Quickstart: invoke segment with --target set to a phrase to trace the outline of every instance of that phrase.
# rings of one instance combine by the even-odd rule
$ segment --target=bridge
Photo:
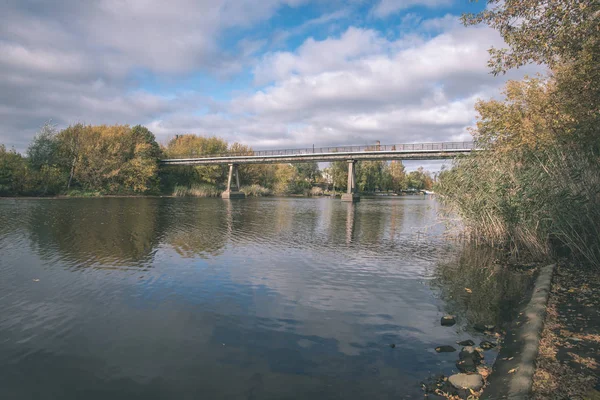
[[[356,192],[355,171],[355,165],[357,161],[390,160],[412,160],[451,159],[457,156],[467,154],[476,149],[473,142],[444,142],[440,143],[414,143],[387,145],[353,146],[344,146],[274,150],[252,151],[247,152],[203,155],[193,153],[181,158],[161,159],[160,164],[165,166],[172,165],[229,165],[229,171],[227,189],[222,195],[223,198],[242,198],[246,196],[240,190],[238,168],[240,164],[289,163],[318,162],[347,161],[349,170],[348,179],[348,191],[342,197],[342,201],[359,201],[359,197]],[[235,176],[236,189],[232,191],[232,184]]]

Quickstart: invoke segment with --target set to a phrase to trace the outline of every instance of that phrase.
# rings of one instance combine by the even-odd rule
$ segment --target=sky
[[[23,152],[43,123],[50,121],[61,128],[73,123],[146,125],[162,144],[176,134],[213,135],[251,145],[255,149],[288,148],[350,144],[357,145],[471,140],[467,129],[475,123],[474,102],[498,96],[506,79],[518,79],[528,72],[527,67],[496,78],[488,72],[488,48],[504,46],[498,33],[485,26],[464,27],[458,19],[463,12],[479,12],[486,3],[463,0],[121,0],[2,0],[0,6],[0,142]]]

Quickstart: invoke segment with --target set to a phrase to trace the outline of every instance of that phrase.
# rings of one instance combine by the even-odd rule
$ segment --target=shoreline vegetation
[[[24,156],[0,143],[0,197],[26,197],[49,196],[94,197],[106,195],[160,195],[216,197],[224,190],[227,177],[227,165],[159,166],[160,158],[179,158],[215,154],[240,153],[252,154],[252,148],[238,143],[229,144],[224,139],[191,134],[177,135],[163,145],[158,144],[152,132],[143,126],[75,124],[61,130],[47,123],[34,138]],[[347,180],[347,162],[331,162],[329,167],[321,171],[317,163],[241,165],[239,169],[242,191],[249,196],[289,196],[294,195],[317,196],[334,191],[345,192]],[[399,192],[431,190],[435,181],[431,174],[421,168],[407,173],[401,162],[366,161],[358,164],[356,173],[358,191],[367,193],[382,192]]]
[[[559,261],[551,293],[535,374],[532,394],[534,399],[598,398],[598,352],[589,348],[598,344],[597,298],[600,293],[597,277],[600,263],[600,11],[592,0],[558,0],[550,4],[537,0],[488,0],[488,6],[480,13],[462,15],[464,25],[486,25],[498,31],[507,48],[491,48],[488,65],[495,76],[532,63],[546,68],[546,73],[506,83],[502,99],[480,100],[475,105],[479,120],[471,132],[481,151],[456,159],[451,168],[440,173],[435,190],[446,211],[461,218],[468,242],[498,249],[506,260],[505,265]],[[482,393],[478,388],[455,385],[450,378],[443,377],[442,389],[427,391],[450,399],[479,397]]]

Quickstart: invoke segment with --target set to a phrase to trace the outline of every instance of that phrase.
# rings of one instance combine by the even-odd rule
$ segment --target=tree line
[[[462,16],[466,25],[487,24],[500,32],[508,46],[505,50],[491,48],[489,65],[495,75],[531,62],[548,66],[548,74],[507,82],[503,99],[480,101],[476,107],[479,117],[473,133],[475,140],[483,150],[460,159],[448,170],[440,173],[437,189],[443,201],[459,214],[474,238],[505,247],[513,253],[540,256],[568,255],[600,268],[600,12],[593,1],[557,0],[550,6],[543,0],[491,0],[488,8],[479,14]]]
[[[97,195],[162,194],[216,196],[225,188],[228,170],[224,165],[168,166],[159,167],[159,159],[164,158],[175,158],[216,154],[252,154],[252,148],[239,143],[230,144],[222,138],[201,136],[189,134],[175,136],[164,145],[159,145],[152,132],[143,126],[113,125],[93,125],[75,124],[61,130],[47,123],[33,139],[24,156],[0,144],[0,196],[21,195],[31,196],[66,195]],[[250,195],[320,194],[329,190],[346,190],[347,180],[347,162],[334,162],[322,172],[316,162],[293,164],[256,164],[239,166],[242,189]],[[430,173],[421,169],[407,173],[401,162],[366,161],[357,163],[357,187],[362,192],[417,190],[431,190],[434,180]]]

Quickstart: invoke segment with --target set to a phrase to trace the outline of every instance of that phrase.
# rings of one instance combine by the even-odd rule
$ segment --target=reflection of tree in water
[[[389,218],[389,214],[388,210],[381,207],[374,207],[372,206],[368,208],[365,207],[359,210],[355,216],[357,233],[355,234],[361,244],[366,244],[379,245],[381,242],[385,232],[385,226]],[[360,207],[363,205],[359,205],[356,207]]]
[[[500,326],[514,318],[521,302],[533,282],[531,271],[518,271],[498,263],[498,253],[489,248],[467,246],[453,259],[438,265],[432,285],[440,290],[442,299],[446,302],[445,312],[456,315],[470,326],[477,324],[492,324]]]
[[[102,265],[122,266],[129,265],[139,265],[152,259],[153,249],[157,243],[157,220],[159,205],[159,199],[138,198],[134,199],[120,198],[111,198],[107,199],[70,199],[41,201],[31,208],[27,223],[32,243],[37,249],[43,259],[46,254],[54,257],[58,251],[60,257],[77,266]]]
[[[227,226],[231,229],[231,218],[228,214],[228,209],[223,207],[220,200],[208,199],[177,199],[169,209],[169,213],[163,217],[168,218],[168,226],[165,232],[163,240],[169,245],[180,255],[185,258],[190,258],[198,256],[204,258],[221,254],[227,241],[228,233]]]

